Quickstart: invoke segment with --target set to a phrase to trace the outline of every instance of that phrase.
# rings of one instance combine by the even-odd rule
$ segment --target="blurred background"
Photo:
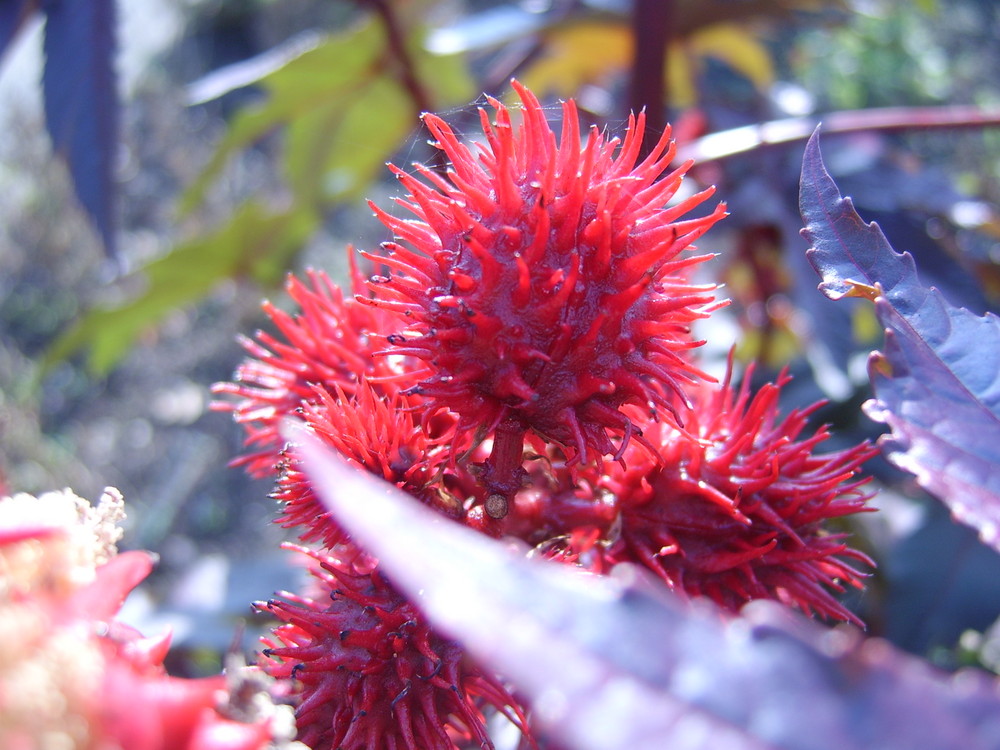
[[[284,274],[313,265],[342,276],[347,243],[371,250],[387,238],[363,198],[388,208],[397,187],[383,164],[435,161],[418,113],[433,110],[473,138],[484,93],[510,102],[509,80],[516,76],[548,103],[575,96],[586,120],[621,134],[630,112],[645,107],[654,131],[671,122],[683,156],[696,157],[695,184],[716,184],[732,215],[698,243],[719,256],[707,269],[733,303],[706,327],[706,356],[719,365],[734,344],[740,362],[759,361],[762,380],[787,364],[797,379],[787,391],[787,408],[829,399],[816,418],[834,425],[833,448],[880,434],[859,408],[869,396],[865,359],[882,339],[869,305],[832,304],[820,294],[799,233],[797,190],[804,140],[821,120],[826,165],[866,220],[877,220],[895,248],[913,253],[923,280],[977,313],[998,308],[1000,251],[1000,7],[991,0],[525,0],[519,3],[449,0],[91,0],[70,13],[29,0],[9,0],[0,13],[0,473],[6,492],[68,488],[95,499],[106,484],[122,489],[130,510],[126,546],[158,551],[162,564],[129,614],[144,630],[175,627],[181,672],[213,671],[252,601],[294,585],[268,485],[226,465],[241,452],[242,433],[226,413],[211,412],[211,384],[229,379],[243,355],[236,337],[262,327],[261,298],[283,305]],[[907,478],[877,459],[869,465],[881,490],[873,513],[850,529],[880,566],[867,591],[851,601],[872,632],[948,667],[972,661],[992,668],[1000,662],[1000,647],[988,630],[1000,612],[1000,559]]]

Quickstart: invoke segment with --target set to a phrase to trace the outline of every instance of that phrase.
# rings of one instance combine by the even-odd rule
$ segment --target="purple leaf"
[[[5,52],[24,24],[38,8],[39,0],[0,0],[0,57]]]
[[[824,281],[819,286],[828,297],[865,296],[874,300],[876,315],[886,331],[885,351],[871,356],[869,370],[876,398],[865,405],[866,414],[892,428],[880,441],[888,460],[914,474],[921,485],[946,503],[956,518],[976,529],[985,543],[1000,551],[1000,320],[990,312],[981,317],[949,304],[938,290],[921,285],[911,255],[894,251],[876,224],[862,222],[849,199],[842,197],[822,161],[816,133],[806,146],[800,192],[800,207],[805,224],[803,234],[812,246],[806,255]]]
[[[910,314],[913,308],[906,297],[918,291],[921,298],[927,293],[917,280],[915,265],[910,253],[897,253],[890,245],[877,224],[863,222],[854,209],[851,199],[842,197],[835,183],[826,170],[819,152],[818,129],[806,144],[800,187],[800,210],[806,226],[802,233],[811,246],[807,253],[808,258],[823,280],[819,287],[833,301],[848,296],[873,296],[875,284],[881,284],[881,293],[904,314]]]
[[[114,66],[116,17],[114,0],[51,0],[45,4],[46,22],[44,44],[46,62],[43,74],[43,87],[47,127],[55,149],[67,162],[77,196],[99,231],[106,251],[114,257],[115,249],[113,204],[114,194],[113,168],[118,142],[118,107]]]
[[[588,750],[785,748],[789,750],[942,748],[984,749],[1000,747],[1000,697],[996,682],[984,673],[969,670],[949,677],[877,640],[864,640],[855,629],[825,630],[773,602],[754,603],[738,618],[727,618],[710,605],[689,606],[633,568],[620,568],[610,577],[596,577],[566,566],[525,558],[523,551],[460,526],[430,511],[396,488],[350,466],[300,428],[287,431],[289,439],[301,444],[306,467],[314,486],[332,512],[441,631],[461,641],[477,660],[507,677],[531,702],[534,720],[568,749]]]

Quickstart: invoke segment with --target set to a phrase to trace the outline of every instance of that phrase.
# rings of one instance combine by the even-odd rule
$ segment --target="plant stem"
[[[487,493],[485,509],[490,518],[499,519],[505,517],[514,496],[524,483],[525,472],[522,466],[524,445],[525,427],[517,418],[507,418],[501,422],[495,430],[492,451],[483,467],[483,483]]]
[[[423,113],[434,111],[434,104],[428,90],[418,76],[412,56],[408,50],[405,36],[393,7],[393,0],[364,0],[377,13],[385,29],[389,52],[398,64],[400,81],[412,101],[418,119]],[[430,160],[430,166],[436,171],[443,174],[446,170],[446,164],[441,150],[434,148]]]
[[[391,0],[366,0],[367,4],[379,15],[385,29],[390,52],[399,64],[401,82],[407,91],[417,110],[417,114],[433,111],[433,103],[426,89],[416,75],[415,66],[406,45],[406,41],[398,20],[392,6]]]
[[[646,111],[646,128],[640,158],[646,156],[657,141],[666,124],[666,111],[669,101],[666,71],[666,54],[669,40],[672,36],[674,0],[634,0],[632,19],[632,32],[635,45],[629,96],[629,106],[633,112]]]

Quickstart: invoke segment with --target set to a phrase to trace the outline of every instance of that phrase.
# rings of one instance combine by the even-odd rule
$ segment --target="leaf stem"
[[[389,51],[398,64],[400,82],[408,94],[416,110],[415,114],[423,128],[421,117],[423,113],[435,111],[433,101],[428,90],[418,76],[416,66],[407,46],[406,39],[393,6],[393,0],[364,0],[379,17],[385,29]],[[435,148],[429,160],[430,166],[437,172],[443,174],[446,170],[445,158],[440,150]]]
[[[433,103],[427,90],[417,76],[414,62],[407,48],[405,38],[398,19],[394,11],[390,0],[366,0],[366,2],[379,16],[385,29],[390,52],[399,64],[401,83],[407,91],[419,115],[425,112],[433,111]]]

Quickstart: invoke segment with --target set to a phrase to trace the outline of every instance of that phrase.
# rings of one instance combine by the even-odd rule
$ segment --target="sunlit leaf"
[[[384,36],[378,24],[368,21],[361,26],[336,36],[332,36],[312,46],[296,47],[305,50],[275,70],[264,68],[266,75],[255,82],[264,90],[265,99],[262,104],[240,111],[232,120],[225,136],[198,179],[188,188],[181,200],[181,212],[188,211],[201,201],[205,191],[232,155],[254,143],[272,130],[311,116],[321,117],[326,111],[351,108],[353,102],[379,74],[378,65],[384,46]],[[245,85],[256,81],[245,80]]]
[[[186,98],[189,105],[203,104],[220,98],[239,89],[254,85],[299,57],[324,43],[326,36],[316,31],[310,30],[302,32],[258,55],[218,68],[189,84],[186,88]]]
[[[624,22],[606,21],[592,21],[552,27],[544,32],[544,50],[538,61],[528,66],[521,79],[532,90],[567,97],[575,96],[584,84],[606,82],[609,77],[624,74],[634,62],[632,30]],[[760,89],[773,82],[774,74],[770,56],[758,39],[750,32],[733,24],[715,24],[698,29],[669,47],[665,64],[671,101],[676,106],[689,106],[697,100],[697,82],[704,59],[709,57],[722,61],[754,83]]]
[[[46,20],[44,40],[45,65],[43,73],[43,90],[47,127],[55,149],[67,162],[77,196],[99,232],[106,250],[115,255],[113,169],[118,146],[118,118],[117,83],[114,69],[116,16],[114,0],[55,0],[45,4]]]
[[[397,79],[386,74],[374,78],[347,103],[330,101],[291,121],[287,128],[285,164],[290,186],[298,199],[307,201],[334,200],[360,196],[373,179],[384,172],[386,161],[418,124],[415,102]],[[435,94],[435,108],[466,102],[471,95],[472,85],[457,58],[422,54],[419,48],[413,51],[414,64],[421,80],[433,82],[429,87]]]
[[[442,54],[492,49],[516,42],[532,35],[549,34],[560,26],[565,14],[557,5],[545,12],[532,4],[499,4],[479,12],[467,13],[445,27],[432,31],[428,41],[429,48]],[[848,10],[846,0],[756,0],[752,2],[734,2],[730,0],[674,0],[673,36],[685,38],[705,27],[732,22],[742,26],[756,20],[773,19],[786,20],[790,13],[806,11]],[[603,23],[618,24],[632,13],[634,6],[633,0],[581,0],[579,4],[598,14]]]
[[[444,53],[431,50],[428,45],[428,31],[420,28],[414,30],[407,40],[407,48],[417,77],[424,85],[435,111],[458,105],[467,103],[479,93],[477,86],[470,73],[464,57],[457,53]]]
[[[798,749],[880,750],[996,748],[1000,699],[995,681],[984,673],[939,674],[882,641],[866,641],[854,630],[827,631],[773,602],[752,603],[739,618],[726,618],[709,605],[692,607],[630,567],[604,579],[553,563],[531,560],[509,546],[445,519],[385,482],[347,465],[303,430],[288,430],[287,438],[302,444],[306,472],[336,518],[373,555],[391,578],[443,632],[461,641],[473,656],[509,679],[533,706],[533,718],[565,748],[577,750]]]
[[[633,43],[631,31],[625,23],[609,22],[584,22],[554,27],[546,33],[544,51],[541,57],[521,74],[521,82],[540,95],[553,94],[565,97],[575,96],[584,84],[603,80],[624,70],[631,62],[633,55]]]
[[[304,37],[286,47],[231,67],[194,87],[198,98],[225,93],[237,86],[258,84],[264,92],[264,102],[237,113],[208,165],[182,198],[181,211],[187,211],[197,204],[229,158],[277,128],[287,128],[285,169],[296,200],[309,203],[342,199],[359,193],[377,175],[400,142],[417,127],[419,111],[389,59],[384,30],[379,22],[370,20],[351,31],[325,38]],[[432,97],[430,105],[437,109],[465,102],[472,96],[472,85],[459,56],[430,54],[423,46],[423,33],[416,29],[406,41],[416,76]]]
[[[862,222],[848,197],[844,199],[824,166],[815,134],[807,145],[802,173],[800,206],[806,227],[803,233],[812,246],[808,257],[824,281],[819,287],[833,300],[848,296],[867,296],[875,301],[875,312],[886,336],[884,352],[873,354],[868,366],[876,398],[865,407],[869,416],[890,426],[892,433],[881,440],[886,456],[899,467],[915,474],[921,485],[945,502],[957,519],[977,529],[984,541],[1000,551],[1000,318],[990,313],[981,317],[948,303],[938,290],[921,285],[911,255],[894,251],[876,224]]]
[[[288,125],[284,162],[289,184],[298,199],[313,202],[325,197],[336,198],[354,194],[361,190],[383,169],[387,156],[410,129],[413,118],[412,104],[399,86],[389,79],[377,78],[355,97],[348,108],[337,102],[329,102],[294,120]]]
[[[130,349],[139,335],[157,323],[169,313],[204,298],[221,280],[243,277],[272,285],[278,282],[287,268],[290,256],[297,251],[317,226],[317,217],[309,211],[273,213],[254,203],[248,203],[236,212],[227,224],[209,236],[185,243],[140,271],[147,279],[147,288],[139,297],[119,307],[92,309],[81,318],[53,344],[46,357],[46,364],[50,365],[80,350],[86,350],[88,370],[102,376],[113,368]]]
[[[395,67],[388,61],[382,26],[371,21],[341,35],[327,38],[303,37],[264,60],[256,59],[195,87],[198,96],[219,95],[237,86],[258,83],[266,93],[264,104],[238,113],[210,163],[182,199],[182,212],[201,200],[206,189],[232,154],[254,143],[267,132],[282,127],[286,128],[285,170],[293,196],[292,208],[283,213],[268,212],[248,203],[232,217],[226,226],[207,237],[188,241],[144,270],[149,282],[147,292],[121,308],[91,311],[57,341],[50,353],[50,361],[87,348],[90,369],[104,374],[125,354],[137,336],[169,312],[202,299],[222,280],[247,275],[265,284],[277,281],[316,224],[323,203],[357,193],[369,183],[407,134],[418,126],[418,113],[412,92],[405,90]],[[436,93],[431,102],[436,107],[467,101],[472,87],[459,58],[431,54],[422,49],[422,33],[415,31],[407,41],[416,74],[426,77],[427,90]]]

